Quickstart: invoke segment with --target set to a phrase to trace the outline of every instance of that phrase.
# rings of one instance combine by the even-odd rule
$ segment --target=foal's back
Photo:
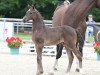
[[[43,35],[44,35],[44,39],[46,39],[44,41],[46,45],[53,45],[58,44],[62,42],[68,41],[69,43],[72,39],[74,43],[75,42],[77,41],[77,35],[75,29],[71,28],[73,27],[67,26],[62,26],[60,27],[55,27],[51,28],[47,27],[46,26],[45,31]],[[75,40],[74,41],[74,39],[75,39]]]

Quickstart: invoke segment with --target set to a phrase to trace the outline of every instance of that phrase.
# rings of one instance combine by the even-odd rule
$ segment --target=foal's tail
[[[83,36],[82,36],[80,32],[76,29],[77,37],[77,41],[76,45],[80,42],[84,42]]]

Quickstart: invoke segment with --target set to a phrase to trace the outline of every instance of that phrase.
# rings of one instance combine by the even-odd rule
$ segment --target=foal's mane
[[[45,27],[45,26],[42,15],[40,13],[34,6],[32,10],[34,14],[33,13],[33,17],[35,14],[35,18],[33,18],[33,27],[34,25],[33,29],[34,27],[33,31],[34,30],[38,28],[40,29]]]
[[[34,11],[36,12],[36,16],[38,20],[39,19],[43,20],[43,18],[39,11],[35,8],[34,7]]]

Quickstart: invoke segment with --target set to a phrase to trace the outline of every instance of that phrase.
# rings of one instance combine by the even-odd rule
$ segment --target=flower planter
[[[10,48],[10,53],[14,55],[17,54],[19,54],[19,48]]]
[[[100,60],[100,54],[97,53],[97,60]]]
[[[18,37],[8,37],[7,36],[6,41],[8,44],[7,45],[10,49],[10,53],[13,54],[19,54],[19,48],[23,46],[22,45],[26,42],[21,41],[23,40]]]

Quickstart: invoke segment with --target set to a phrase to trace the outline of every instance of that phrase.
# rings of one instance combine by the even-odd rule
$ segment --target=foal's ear
[[[35,9],[35,7],[36,6],[32,5],[32,8]]]
[[[32,7],[28,4],[27,8],[28,6],[28,9]]]

